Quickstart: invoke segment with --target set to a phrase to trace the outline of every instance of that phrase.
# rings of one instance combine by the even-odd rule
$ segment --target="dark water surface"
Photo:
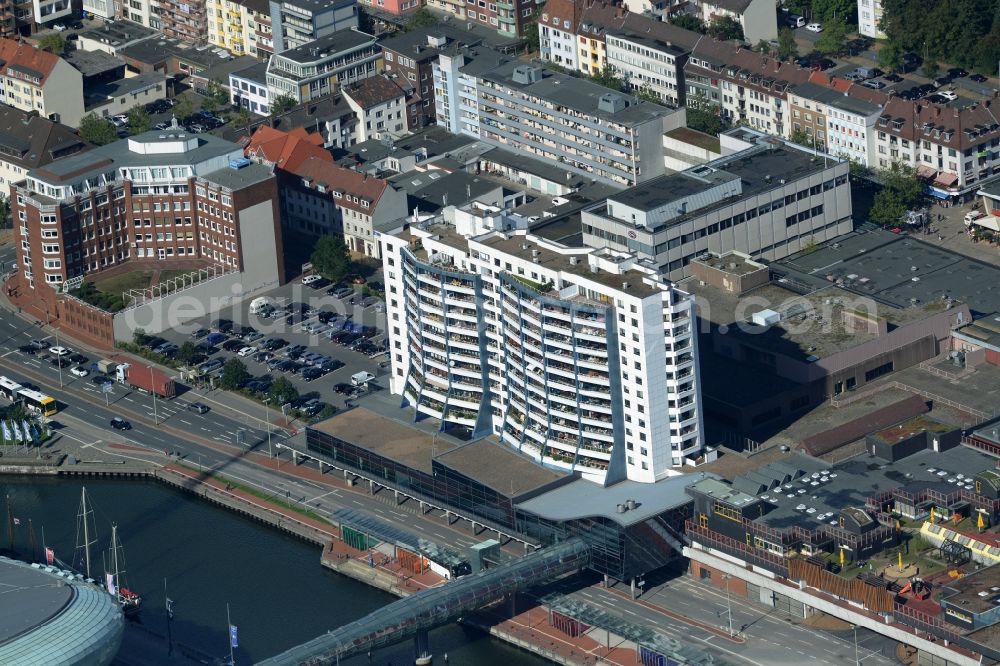
[[[236,664],[251,664],[360,617],[396,598],[324,569],[319,565],[320,549],[202,501],[151,482],[30,478],[3,478],[0,489],[11,501],[13,515],[21,522],[15,529],[15,548],[29,556],[29,518],[34,529],[40,559],[42,535],[61,561],[72,563],[81,487],[85,485],[93,508],[99,543],[91,549],[92,577],[102,577],[112,522],[116,523],[126,556],[128,586],[145,598],[140,621],[159,633],[165,633],[164,580],[174,605],[173,638],[211,655],[228,656],[226,603],[239,634]],[[429,640],[436,664],[443,664],[444,652],[455,666],[539,666],[550,663],[456,624],[433,631]],[[372,664],[402,666],[414,663],[411,641],[373,654]],[[8,547],[6,526],[0,532],[0,545]],[[359,657],[344,664],[368,664],[367,657]]]

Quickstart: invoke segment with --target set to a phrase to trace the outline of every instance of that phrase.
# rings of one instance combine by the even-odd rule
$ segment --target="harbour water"
[[[6,477],[0,480],[0,491],[11,500],[13,515],[21,523],[14,528],[15,549],[29,555],[29,519],[35,535],[40,559],[43,527],[45,542],[63,562],[72,562],[81,487],[85,484],[93,507],[99,542],[91,551],[92,577],[102,578],[112,522],[116,523],[125,552],[128,585],[144,597],[140,621],[158,633],[166,633],[164,581],[175,612],[171,628],[174,639],[210,655],[228,656],[226,606],[228,602],[232,623],[238,627],[239,646],[235,652],[236,664],[251,664],[342,625],[394,600],[391,596],[321,568],[318,548],[153,482]],[[430,633],[430,644],[439,665],[447,652],[450,664],[461,666],[538,666],[549,663],[473,630],[452,624]],[[401,666],[412,663],[412,644],[406,643],[373,654],[371,664]],[[369,664],[365,655],[342,663]],[[6,527],[0,533],[0,546],[8,547]]]

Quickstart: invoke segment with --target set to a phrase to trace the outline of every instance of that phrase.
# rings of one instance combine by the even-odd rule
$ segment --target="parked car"
[[[214,372],[222,368],[225,362],[221,359],[214,359],[209,361],[202,363],[198,368],[201,372],[206,374]]]
[[[70,360],[74,363],[81,365],[85,365],[89,362],[89,358],[79,353],[75,353],[70,356]]]
[[[969,75],[966,70],[959,68],[951,68],[947,72],[950,77],[955,78],[963,78]]]
[[[947,101],[954,101],[958,99],[958,95],[952,91],[941,91],[937,95]]]
[[[232,321],[227,319],[217,319],[210,324],[210,328],[215,331],[229,334],[232,330],[234,325]]]
[[[313,367],[307,367],[302,370],[302,378],[306,381],[312,381],[319,378],[323,375],[323,371],[319,368]]]
[[[282,353],[287,357],[293,354],[300,354],[306,351],[307,347],[304,345],[298,344],[286,348]]]
[[[322,277],[318,275],[311,275],[304,277],[301,281],[303,285],[311,285],[316,282],[322,279]]]
[[[58,357],[68,356],[72,353],[70,349],[62,346],[54,346],[49,348],[48,352]]]
[[[256,347],[250,346],[244,346],[237,352],[240,357],[247,357],[253,355],[257,351]]]
[[[125,431],[125,430],[129,430],[132,428],[131,423],[120,417],[115,417],[110,420],[110,425],[113,429]]]
[[[222,346],[222,350],[230,352],[235,352],[241,349],[244,345],[242,340],[236,339],[230,339],[225,342]]]
[[[351,385],[346,383],[338,383],[334,385],[334,392],[338,394],[347,394],[352,393],[355,387]]]
[[[253,355],[253,360],[260,363],[264,363],[274,357],[270,352],[264,351],[259,351]]]
[[[205,341],[210,345],[214,346],[220,344],[227,339],[226,335],[220,332],[216,332],[208,335]]]
[[[38,351],[42,350],[49,346],[49,344],[46,340],[42,339],[32,339],[28,344]]]
[[[886,85],[884,82],[876,80],[868,80],[861,83],[864,86],[876,90],[880,90],[886,87]]]
[[[31,345],[23,345],[17,349],[22,353],[33,356],[40,350]]]
[[[245,338],[246,341],[252,343],[264,338],[264,334],[256,331],[252,333]]]
[[[970,80],[979,83],[985,83],[988,79],[987,77],[977,73],[970,76]]]
[[[823,29],[821,23],[810,23],[805,26],[806,30],[816,33],[820,33]]]
[[[208,329],[200,328],[191,334],[192,339],[199,339],[207,336],[211,333]]]
[[[890,73],[883,76],[883,79],[892,83],[898,83],[903,81],[903,78],[894,73]]]
[[[262,346],[262,348],[269,351],[275,351],[284,347],[288,345],[287,341],[281,338],[269,338]]]
[[[169,128],[170,127],[170,123],[166,122],[160,122],[155,124],[153,128],[157,130],[165,130]]]
[[[314,289],[318,290],[327,288],[332,282],[326,278],[320,277],[320,279],[313,282],[310,286]]]

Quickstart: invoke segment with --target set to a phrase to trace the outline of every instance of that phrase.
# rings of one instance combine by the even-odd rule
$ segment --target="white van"
[[[268,309],[273,309],[273,306],[266,297],[258,297],[251,301],[249,312],[252,314],[256,314]]]
[[[804,17],[789,13],[788,13],[786,17],[786,21],[788,26],[793,29],[803,27],[807,24]]]
[[[366,384],[371,380],[375,379],[375,375],[371,373],[366,371],[356,373],[351,376],[351,381],[352,385],[356,386],[360,386]]]

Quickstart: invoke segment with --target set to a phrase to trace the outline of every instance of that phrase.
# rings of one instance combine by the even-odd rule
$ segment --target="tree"
[[[88,142],[99,146],[109,144],[119,139],[116,128],[106,119],[97,117],[94,113],[89,113],[81,119],[78,132],[81,138]]]
[[[620,91],[622,90],[623,82],[617,75],[614,69],[610,65],[606,65],[601,71],[590,78],[595,82],[605,87]]]
[[[801,129],[794,129],[790,136],[790,141],[796,144],[812,148],[814,144],[814,137]]]
[[[435,25],[440,20],[424,6],[412,14],[410,18],[407,22],[404,29],[408,31],[417,28]]]
[[[532,15],[529,19],[529,23],[524,27],[524,36],[527,46],[529,52],[538,52],[540,49],[540,43],[538,22],[540,17],[539,9],[537,5]]]
[[[351,259],[349,250],[341,235],[323,235],[316,243],[310,259],[315,272],[334,282],[339,282],[348,274],[351,264]]]
[[[0,194],[0,228],[6,228],[10,226],[11,221],[9,200],[7,196]]]
[[[144,329],[140,328],[136,328],[133,333],[133,344],[140,347],[145,345],[149,341],[149,337],[146,333]]]
[[[224,364],[220,381],[220,387],[227,390],[235,390],[241,388],[250,378],[250,374],[245,365],[239,358],[231,358]]]
[[[234,115],[232,120],[234,127],[248,129],[253,118],[251,112],[247,109],[241,106]]]
[[[791,29],[786,27],[779,30],[778,36],[777,57],[783,60],[790,60],[798,57],[798,49],[794,34]]]
[[[279,375],[272,383],[269,392],[269,396],[274,405],[280,406],[294,401],[298,399],[299,395],[298,391],[288,378]]]
[[[906,211],[906,207],[902,202],[898,194],[889,188],[886,188],[876,193],[869,214],[871,221],[882,226],[889,227],[899,224]]]
[[[212,114],[221,107],[227,104],[229,97],[225,89],[222,84],[214,80],[210,80],[207,85],[207,90],[201,105],[202,109]]]
[[[634,96],[641,101],[643,101],[662,105],[663,101],[659,95],[653,90],[650,84],[646,82],[637,90],[633,91]]]
[[[835,55],[844,51],[846,47],[846,38],[848,30],[846,23],[838,17],[837,19],[829,21],[823,25],[823,31],[815,44],[816,50],[822,54],[827,55]]]
[[[175,359],[182,364],[189,365],[195,363],[199,356],[199,355],[195,346],[191,341],[185,341],[180,347],[175,355]]]
[[[193,105],[190,99],[186,96],[181,96],[176,98],[176,102],[173,108],[173,115],[180,121],[184,121],[192,115],[193,111]]]
[[[933,79],[937,78],[939,71],[939,66],[937,62],[933,60],[928,60],[924,62],[922,69],[922,73],[928,78]]]
[[[739,21],[732,17],[727,15],[723,15],[714,17],[707,29],[707,34],[716,39],[724,41],[735,40],[744,41],[744,33],[743,28]]]
[[[289,94],[284,93],[276,96],[271,100],[270,106],[271,114],[274,115],[280,115],[296,107],[299,103]]]
[[[63,37],[57,33],[51,33],[42,37],[38,42],[38,48],[56,54],[62,54],[65,49],[66,43]]]
[[[128,114],[128,123],[132,133],[136,134],[148,131],[152,125],[150,116],[143,105],[138,104],[129,109]]]
[[[764,55],[768,55],[771,53],[772,47],[768,41],[761,39],[756,46],[756,50],[760,53]]]
[[[725,119],[721,117],[719,108],[711,103],[702,93],[687,99],[686,108],[686,118],[688,127],[704,133],[717,136],[729,127]]]
[[[879,175],[886,188],[894,192],[898,197],[901,203],[908,208],[912,208],[920,202],[924,195],[923,183],[914,168],[898,162],[894,162],[889,169],[882,171]]]
[[[704,34],[706,31],[706,27],[703,21],[693,14],[679,14],[668,19],[671,24],[685,29]]]
[[[840,20],[848,24],[857,25],[857,4],[856,0],[812,0],[811,5],[811,16],[812,20],[825,24],[831,21]]]
[[[886,70],[893,72],[897,72],[901,70],[903,66],[903,52],[900,46],[891,40],[883,44],[878,53],[878,62],[880,66]]]

